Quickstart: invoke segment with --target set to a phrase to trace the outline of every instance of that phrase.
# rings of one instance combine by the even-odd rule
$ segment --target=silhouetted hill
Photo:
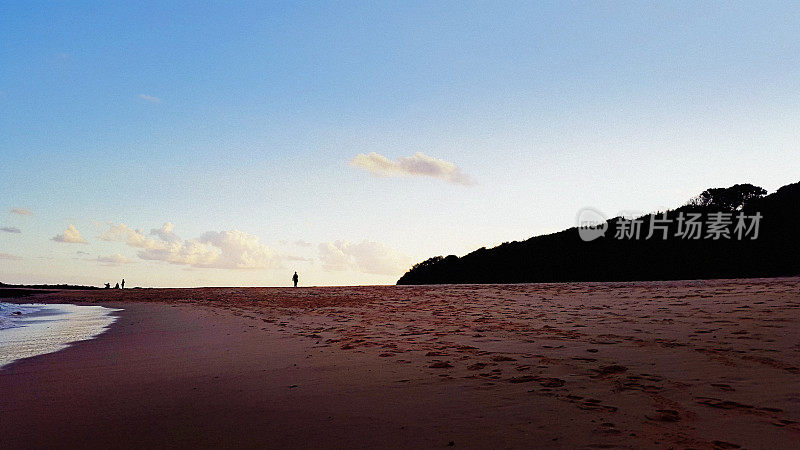
[[[656,226],[652,238],[647,239],[653,216],[640,217],[641,234],[638,240],[617,238],[619,233],[630,230],[632,222],[613,218],[605,221],[607,228],[604,236],[585,242],[576,227],[552,234],[534,237],[522,242],[509,242],[490,249],[482,248],[459,258],[454,255],[431,258],[416,265],[398,280],[397,284],[504,283],[584,281],[628,281],[789,276],[800,274],[800,182],[779,188],[774,194],[763,196],[767,192],[753,185],[738,185],[728,188],[708,189],[682,207],[666,212],[666,220],[659,214],[651,225],[664,225],[668,238],[662,239],[663,231]],[[687,230],[687,218],[697,213],[702,226],[700,240],[677,234]],[[708,238],[711,223],[724,223],[730,239],[715,232],[709,236],[720,235],[719,239]],[[754,222],[758,222],[758,236],[753,239],[755,229],[751,228]],[[737,230],[740,214],[744,227]],[[758,212],[760,219],[753,219]]]

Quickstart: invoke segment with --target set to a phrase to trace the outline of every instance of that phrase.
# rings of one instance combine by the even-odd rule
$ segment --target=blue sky
[[[0,281],[101,283],[125,276],[133,286],[286,285],[293,270],[299,270],[302,284],[365,284],[394,282],[410,264],[438,254],[459,253],[573,226],[578,209],[591,205],[611,215],[622,210],[648,211],[676,206],[706,188],[750,182],[772,190],[799,179],[800,10],[789,2],[403,2],[3,2],[0,10],[0,226],[21,230],[0,235]],[[54,240],[73,225],[86,243]],[[157,233],[168,222],[177,238]],[[452,169],[471,182],[453,182]],[[12,208],[26,208],[32,215],[12,213]]]

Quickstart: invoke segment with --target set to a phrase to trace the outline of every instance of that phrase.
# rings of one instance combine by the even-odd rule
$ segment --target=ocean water
[[[117,319],[112,313],[120,310],[98,306],[81,306],[66,304],[18,304],[0,303],[0,368],[16,360],[33,356],[55,352],[68,347],[71,343],[91,339],[104,332]]]

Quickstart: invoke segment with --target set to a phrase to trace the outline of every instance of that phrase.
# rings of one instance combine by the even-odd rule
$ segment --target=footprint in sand
[[[675,422],[680,421],[680,416],[678,412],[674,410],[664,409],[656,410],[656,414],[649,416],[646,415],[645,417],[650,420],[664,422]]]
[[[617,407],[606,405],[601,404],[600,400],[594,399],[588,399],[576,404],[580,409],[586,410],[597,411],[615,412],[619,409]]]
[[[786,426],[795,424],[798,422],[790,420],[782,419],[781,419],[774,422],[770,422],[774,425],[780,427],[786,427]]]
[[[508,378],[510,383],[523,383],[537,381],[542,387],[561,387],[565,385],[565,381],[561,379],[549,377],[542,377],[527,375],[523,376],[515,377]]]
[[[707,406],[720,409],[733,410],[753,410],[755,406],[743,404],[734,401],[726,400],[722,400],[714,398],[706,397],[698,397],[695,399],[697,403]]]
[[[716,440],[711,442],[714,447],[714,449],[737,449],[742,447],[739,445],[723,441]]]
[[[437,361],[428,366],[430,367],[429,368],[441,369],[454,367],[453,365],[446,361]]]
[[[606,366],[602,366],[597,369],[590,369],[593,374],[589,378],[603,378],[611,375],[623,373],[629,369],[627,367],[619,365],[608,365]]]

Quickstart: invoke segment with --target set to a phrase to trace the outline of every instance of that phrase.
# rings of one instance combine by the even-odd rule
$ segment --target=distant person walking
[[[121,284],[121,288],[124,289],[125,284],[125,280],[123,279],[122,278]]]
[[[295,272],[292,278],[294,285],[295,289],[297,287],[299,279],[297,272]]]

